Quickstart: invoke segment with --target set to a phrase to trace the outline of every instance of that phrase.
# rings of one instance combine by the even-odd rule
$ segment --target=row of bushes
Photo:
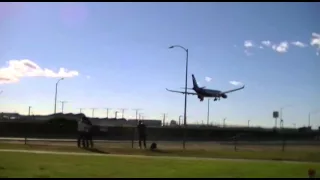
[[[188,140],[197,140],[201,141],[216,140],[229,140],[236,135],[242,140],[278,140],[282,139],[291,140],[299,140],[312,139],[319,134],[319,132],[305,131],[307,132],[291,131],[286,132],[280,131],[264,130],[245,128],[247,129],[238,129],[218,128],[214,129],[206,128],[188,128],[186,129],[179,127],[174,128],[170,127],[162,127],[158,128],[154,127],[147,128],[148,139],[163,140],[181,140],[185,132]],[[22,137],[45,138],[77,138],[77,123],[76,121],[61,119],[53,119],[49,121],[36,123],[16,122],[0,122],[0,137]],[[108,127],[108,131],[101,131],[100,127],[94,126],[93,131],[94,136],[98,139],[121,140],[130,140],[137,137],[137,131],[135,127]]]

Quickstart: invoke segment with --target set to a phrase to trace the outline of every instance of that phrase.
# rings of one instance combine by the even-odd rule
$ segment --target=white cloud
[[[252,41],[248,40],[247,39],[244,43],[244,46],[247,48],[253,47],[254,45]]]
[[[289,47],[288,42],[284,41],[285,42],[282,42],[278,45],[272,45],[272,49],[280,53],[284,53],[287,52],[287,51]]]
[[[87,79],[91,79],[91,76],[87,75],[86,77]]]
[[[230,81],[229,83],[236,86],[240,85],[244,84],[243,83],[236,81]]]
[[[260,49],[264,49],[263,46],[259,46]]]
[[[307,45],[299,41],[294,41],[296,42],[292,42],[291,44],[296,46],[299,47],[306,47]]]
[[[42,68],[38,65],[32,61],[27,59],[22,59],[24,60],[11,60],[7,62],[7,66],[5,67],[0,68],[0,84],[10,83],[14,83],[18,82],[21,78],[26,77],[41,77],[58,78],[62,77],[67,78],[69,78],[80,75],[78,71],[68,71],[68,70],[64,68],[60,68],[58,72],[53,72],[55,71],[46,68]]]
[[[205,77],[205,79],[208,83],[209,82],[213,79],[210,77]]]
[[[263,44],[265,46],[270,47],[271,46],[271,42],[269,41],[262,41],[261,44]]]
[[[314,33],[312,33],[312,37],[310,43],[310,45],[315,47],[317,51],[316,53],[318,57],[319,56],[320,48],[320,34]]]

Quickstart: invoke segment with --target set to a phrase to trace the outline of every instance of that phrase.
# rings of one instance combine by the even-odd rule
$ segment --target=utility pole
[[[68,102],[66,101],[60,101],[60,102],[62,106],[62,115],[64,111],[64,104]]]
[[[181,124],[181,119],[182,115],[180,115],[179,118],[179,127]]]
[[[125,108],[120,108],[122,116],[122,119],[124,119],[124,111],[128,109]]]
[[[133,128],[132,131],[132,149],[134,146],[135,133],[136,129],[135,131],[136,128]],[[137,109],[133,109],[136,113],[136,122],[138,125],[138,114],[139,110],[142,110],[138,108]]]
[[[227,118],[224,118],[223,121],[223,127],[225,127],[225,122]]]
[[[82,111],[84,108],[79,108],[80,112],[81,115]]]
[[[250,120],[248,120],[248,127],[250,127]]]
[[[143,116],[142,117],[143,113],[139,113],[139,120],[141,120]]]
[[[92,108],[92,118],[94,118],[94,113],[97,108]]]
[[[117,117],[118,111],[115,111],[115,119],[117,119]]]
[[[28,109],[28,116],[32,115],[31,114],[31,110],[32,106],[29,106]]]
[[[107,118],[108,120],[109,110],[111,110],[111,108],[105,108],[107,111]]]
[[[138,122],[138,117],[139,111],[142,109],[133,109],[136,113],[136,119]]]
[[[311,114],[319,113],[320,111],[320,110],[315,110],[308,113],[308,127],[311,127]]]
[[[163,126],[165,126],[165,123],[167,114],[165,113],[163,113]]]

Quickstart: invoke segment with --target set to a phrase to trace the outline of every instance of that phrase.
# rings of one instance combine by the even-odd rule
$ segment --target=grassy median
[[[98,156],[64,155],[42,154],[4,152],[0,152],[0,178],[9,177],[11,178],[16,177],[60,178],[65,177],[119,177],[134,178],[144,177],[167,178],[171,177],[173,178],[194,177],[199,178],[204,177],[227,177],[238,178],[255,177],[259,178],[266,177],[274,178],[277,177],[290,178],[307,177],[307,172],[309,168],[320,169],[320,164],[316,163],[299,163],[277,162],[236,161],[212,160],[189,160],[179,159],[157,158],[145,158]]]
[[[106,147],[102,145],[97,146],[95,150],[91,150],[91,151],[78,148],[73,145],[66,146],[58,145],[52,145],[26,144],[28,145],[20,144],[0,143],[0,149],[13,149],[36,150],[54,151],[73,152],[83,152],[94,153],[117,154],[142,155],[153,156],[169,156],[192,157],[217,158],[249,159],[272,160],[302,161],[315,162],[320,162],[320,151],[316,150],[296,151],[286,151],[282,152],[281,150],[271,151],[251,151],[241,150],[237,151],[231,150],[186,150],[185,151],[176,149],[161,149],[155,152],[151,152],[150,150],[144,150],[128,148],[114,148]]]

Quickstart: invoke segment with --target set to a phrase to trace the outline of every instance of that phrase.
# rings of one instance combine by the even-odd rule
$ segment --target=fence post
[[[282,145],[282,152],[286,151],[285,150],[286,141],[284,137],[283,136]]]
[[[24,139],[24,145],[28,144],[27,143],[27,135],[28,131],[27,133],[27,128],[25,128]]]
[[[237,144],[238,138],[237,140],[237,135],[235,135],[234,138],[234,151],[237,151]]]

